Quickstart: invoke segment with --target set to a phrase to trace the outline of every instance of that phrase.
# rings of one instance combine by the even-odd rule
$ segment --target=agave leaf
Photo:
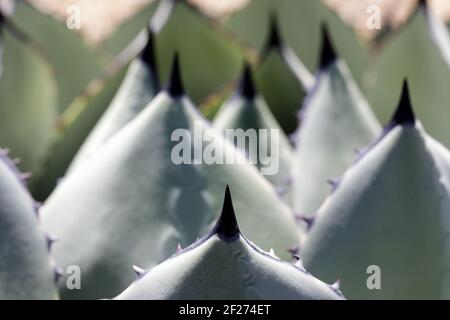
[[[115,296],[131,282],[130,264],[153,266],[168,258],[179,243],[185,247],[208,229],[219,209],[222,191],[228,183],[236,190],[236,208],[240,210],[243,230],[253,238],[256,243],[267,250],[271,247],[281,253],[300,239],[290,211],[275,194],[272,186],[259,174],[254,166],[247,164],[226,165],[220,164],[186,164],[176,165],[172,157],[173,149],[179,143],[170,140],[174,130],[185,129],[192,135],[210,127],[183,94],[176,62],[170,85],[151,102],[143,112],[109,140],[93,158],[64,179],[49,199],[43,209],[43,222],[46,229],[54,233],[60,240],[55,246],[56,261],[62,266],[73,264],[80,265],[83,273],[83,289],[76,292],[62,289],[62,297],[102,298]],[[224,149],[224,155],[240,157],[238,152],[213,131],[201,145]],[[195,145],[192,150],[198,152],[199,146]]]
[[[148,5],[141,9],[133,16],[132,16],[116,29],[113,34],[102,43],[102,47],[113,56],[116,56],[121,53],[124,49],[128,47],[131,42],[137,37],[142,30],[148,26],[148,22],[150,18],[154,13],[157,6],[158,1],[153,1]]]
[[[255,148],[255,153],[257,149],[259,154],[270,155],[279,159],[279,170],[273,175],[267,175],[266,178],[277,186],[284,186],[286,183],[286,179],[290,172],[293,151],[289,141],[273,116],[265,101],[255,90],[252,78],[250,67],[246,65],[241,81],[241,83],[235,95],[228,100],[221,108],[214,120],[213,125],[223,133],[226,134],[226,129],[241,129],[245,131],[250,129],[254,130],[258,133],[261,130],[275,130],[278,137],[278,141],[271,141],[272,144],[268,144],[262,139],[258,139],[256,147],[245,144],[243,152],[248,155],[250,148]],[[259,169],[266,167],[259,158],[256,164]],[[230,141],[233,143],[237,146],[237,141]]]
[[[443,101],[450,100],[450,93],[447,85],[450,81],[450,72],[445,58],[448,39],[448,34],[437,33],[436,26],[437,22],[429,10],[421,6],[399,33],[385,47],[374,64],[370,77],[372,86],[369,91],[368,97],[377,115],[383,122],[387,121],[390,111],[387,106],[394,105],[402,78],[407,77],[410,84],[412,97],[417,106],[416,113],[431,135],[446,146],[450,148],[450,129],[448,122],[450,115],[450,108]]]
[[[79,34],[70,30],[62,23],[49,16],[42,14],[26,1],[15,1],[16,5],[12,19],[27,34],[43,47],[55,72],[55,77],[59,88],[58,101],[59,109],[62,113],[77,96],[81,94],[90,81],[100,73],[101,69],[101,63],[100,58],[95,55],[93,51],[86,46]]]
[[[306,92],[314,85],[314,78],[309,71],[291,48],[282,41],[274,15],[272,18],[271,27],[256,76],[257,82],[261,90],[262,94],[268,103],[274,115],[286,132],[290,133],[294,131],[297,125],[295,116]]]
[[[450,153],[424,132],[420,123],[415,119],[410,106],[406,85],[401,101],[393,119],[383,134],[345,174],[339,186],[319,210],[316,220],[303,245],[302,252],[305,264],[314,274],[324,279],[339,276],[343,284],[342,289],[346,297],[360,299],[449,299],[450,293],[447,278],[450,199],[450,191],[448,181]],[[381,290],[369,290],[367,284],[369,275],[365,272],[370,265],[379,266],[381,273]]]
[[[19,299],[54,299],[58,297],[54,279],[54,273],[51,265],[45,236],[39,228],[37,218],[37,213],[34,202],[25,187],[20,174],[12,162],[5,154],[5,150],[0,150],[0,270],[0,300]]]
[[[128,69],[126,77],[120,87],[110,106],[90,134],[77,154],[71,165],[70,170],[71,170],[81,163],[87,160],[112,136],[116,133],[145,108],[160,89],[157,67],[155,59],[154,35],[150,32],[147,44],[142,50],[139,56],[133,61]]]
[[[337,48],[345,60],[350,62],[350,69],[359,83],[362,77],[369,60],[368,51],[358,38],[354,31],[345,25],[337,15],[326,7],[321,1],[313,0],[255,0],[243,9],[237,12],[224,22],[225,27],[235,33],[245,41],[258,48],[263,48],[265,39],[261,30],[268,30],[271,22],[271,17],[276,13],[279,20],[282,36],[304,63],[309,70],[316,70],[316,59],[320,50],[320,24],[326,22],[330,27],[333,38],[336,39]]]
[[[184,62],[183,67],[186,80],[186,90],[195,103],[199,103],[211,93],[235,78],[239,73],[239,69],[242,63],[242,54],[240,48],[220,35],[212,28],[208,20],[183,1],[163,0],[151,21],[152,30],[158,34],[157,40],[158,60],[161,66],[161,73],[165,80],[170,71],[171,59],[175,51],[179,52],[181,58]],[[171,2],[175,2],[171,8]]]
[[[127,65],[110,77],[101,81],[100,79],[94,80],[88,88],[96,88],[91,92],[87,93],[77,98],[61,117],[59,121],[59,130],[51,148],[46,157],[38,174],[34,175],[30,182],[30,188],[35,198],[40,201],[44,201],[56,186],[59,179],[64,176],[70,164],[79,150],[86,138],[108,107],[121,84],[125,76],[128,65]]]
[[[446,26],[444,22],[438,17],[435,14],[426,4],[426,1],[421,3],[428,25],[432,40],[440,52],[442,58],[450,69],[450,38],[449,31]]]
[[[273,249],[270,254],[258,248],[240,233],[233,207],[230,192],[227,188],[221,216],[213,229],[205,236],[187,248],[178,252],[166,261],[149,271],[138,270],[139,277],[135,282],[116,298],[120,300],[180,299],[209,300],[277,299],[318,300],[339,300],[344,298],[339,291],[315,278],[300,267],[281,261],[273,256]]]
[[[294,136],[296,144],[296,151],[292,166],[292,172],[293,176],[291,194],[293,207],[295,211],[307,217],[312,217],[329,192],[330,188],[327,184],[327,180],[338,178],[351,163],[355,157],[355,150],[364,147],[373,140],[380,129],[379,125],[368,104],[353,79],[344,61],[336,57],[335,53],[325,28],[323,28],[323,46],[321,62],[321,66],[314,89],[310,91],[301,112],[301,124]]]
[[[0,25],[2,54],[2,71],[0,81],[0,144],[11,149],[13,155],[22,159],[21,168],[28,171],[36,171],[42,159],[48,148],[53,132],[53,126],[57,116],[56,95],[55,83],[49,66],[36,49],[10,23],[9,19],[5,18]]]

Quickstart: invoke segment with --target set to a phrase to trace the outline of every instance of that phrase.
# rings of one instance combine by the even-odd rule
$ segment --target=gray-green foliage
[[[13,162],[8,158],[4,150],[0,150],[0,300],[19,299],[54,299],[58,297],[55,281],[54,269],[51,265],[47,246],[48,242],[38,223],[36,205],[25,187],[20,173],[14,166]]]
[[[368,97],[378,117],[383,121],[387,121],[390,114],[390,106],[395,105],[403,77],[407,77],[410,84],[412,98],[416,103],[416,113],[432,136],[442,142],[446,147],[450,147],[450,128],[447,123],[450,116],[450,109],[446,103],[450,98],[448,87],[450,80],[450,72],[448,64],[448,49],[449,36],[446,30],[438,30],[438,26],[441,22],[425,7],[419,7],[415,13],[408,22],[386,45],[375,60],[371,70],[368,74]]]
[[[137,58],[132,62],[128,69],[127,74],[114,99],[104,114],[90,134],[77,154],[71,165],[71,169],[89,158],[112,136],[143,110],[157,93],[160,86],[155,58],[154,35],[151,31],[148,35],[148,43]]]
[[[214,299],[254,299],[339,300],[344,298],[335,286],[328,285],[315,278],[304,269],[300,261],[294,265],[282,261],[271,252],[266,252],[260,249],[240,234],[231,201],[231,196],[227,188],[222,215],[213,229],[205,236],[190,246],[172,256],[164,262],[150,270],[140,272],[139,277],[135,282],[116,298],[120,300],[181,299],[209,300]]]
[[[312,216],[328,194],[330,189],[326,181],[338,178],[352,162],[358,149],[362,148],[372,141],[381,129],[370,107],[354,81],[344,61],[336,57],[325,30],[324,37],[321,68],[317,76],[316,84],[305,100],[300,116],[300,127],[294,135],[294,141],[296,149],[292,164],[292,184],[290,192],[291,201],[294,209],[297,213],[307,216]]]
[[[43,226],[61,239],[55,244],[54,253],[56,261],[62,267],[72,264],[79,264],[83,272],[83,289],[70,292],[62,288],[62,297],[106,298],[114,296],[126,287],[133,277],[129,264],[153,266],[170,256],[178,243],[185,246],[191,243],[208,229],[219,211],[224,187],[229,184],[235,191],[235,200],[243,230],[260,246],[266,250],[273,248],[282,256],[287,257],[287,249],[300,241],[291,210],[277,196],[273,188],[258,172],[254,166],[247,164],[175,164],[172,154],[179,138],[171,139],[174,130],[183,129],[193,137],[196,130],[210,128],[186,96],[174,96],[164,90],[132,121],[106,143],[91,160],[80,166],[64,179],[49,199],[43,209]],[[208,141],[200,141],[201,147],[212,146],[237,159],[241,156],[231,144],[226,143],[219,133],[208,131]],[[199,144],[194,144],[192,151],[199,148]],[[173,79],[179,79],[175,70]],[[200,133],[206,140],[207,133]],[[179,84],[178,80],[171,81]]]
[[[50,66],[36,47],[13,26],[12,27],[8,18],[1,16],[0,29],[1,34],[0,45],[2,51],[0,71],[0,145],[9,148],[14,156],[23,159],[22,168],[34,171],[38,169],[46,152],[53,133],[53,126],[57,117],[56,88]]]
[[[243,146],[240,146],[248,157],[250,149],[252,154],[265,155],[277,160],[278,164],[278,170],[273,175],[266,175],[267,179],[277,186],[284,186],[289,175],[291,164],[293,151],[289,141],[282,129],[276,121],[262,96],[256,92],[251,77],[250,67],[246,65],[238,90],[221,108],[215,118],[213,123],[214,127],[218,129],[226,136],[226,129],[241,129],[249,133],[250,141]],[[267,167],[269,164],[262,164],[259,155],[256,163],[258,168]],[[254,131],[256,145],[250,146],[252,134]],[[277,139],[270,140],[271,132],[275,134]],[[262,135],[260,136],[261,129],[266,131],[268,136]],[[230,141],[237,146],[237,141]],[[267,158],[262,160],[267,162]]]
[[[348,298],[357,299],[449,299],[450,293],[447,279],[449,258],[448,250],[450,209],[450,190],[449,185],[450,152],[427,134],[411,112],[407,90],[405,88],[401,102],[393,119],[383,134],[360,158],[345,174],[336,190],[323,204],[317,213],[317,217],[302,247],[302,252],[306,267],[315,275],[324,280],[339,277],[342,281],[342,291]],[[379,290],[369,290],[368,283],[373,285],[366,271],[371,264],[379,267]]]

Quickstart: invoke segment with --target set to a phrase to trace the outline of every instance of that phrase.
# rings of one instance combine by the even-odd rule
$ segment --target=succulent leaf
[[[155,35],[150,31],[148,35],[147,43],[137,58],[130,65],[124,80],[116,94],[113,101],[86,140],[70,166],[69,171],[90,158],[108,139],[116,133],[144,109],[158,92],[160,88],[155,54],[156,55],[154,43],[155,39]]]
[[[46,238],[38,225],[34,202],[23,184],[13,163],[4,154],[0,149],[0,280],[0,300],[21,299],[56,299],[58,296],[48,251],[48,246],[53,238]]]
[[[36,9],[27,1],[15,1],[15,8],[11,18],[23,31],[44,48],[46,56],[54,69],[54,73],[58,87],[58,101],[59,111],[63,112],[82,91],[88,84],[93,79],[102,71],[102,61],[84,42],[78,33],[68,29],[65,24],[61,23],[50,16],[42,13]]]
[[[296,128],[295,115],[301,102],[314,83],[314,77],[304,65],[293,50],[282,40],[274,12],[271,16],[270,27],[258,70],[255,74],[257,83],[261,90],[262,95],[266,100],[277,120],[287,132],[291,132]]]
[[[298,267],[282,261],[258,248],[240,233],[233,207],[229,190],[227,189],[222,212],[216,226],[205,236],[187,248],[176,254],[152,269],[136,281],[115,299],[121,300],[182,299],[286,299],[340,300],[344,298],[337,289],[322,282]]]
[[[208,229],[220,207],[223,188],[229,184],[235,192],[235,201],[243,231],[250,235],[258,245],[267,250],[272,247],[282,256],[286,249],[299,241],[299,235],[289,208],[275,194],[272,187],[258,172],[254,166],[247,164],[226,165],[201,163],[176,165],[172,159],[173,148],[179,144],[170,139],[175,129],[186,129],[192,138],[201,130],[210,128],[210,135],[199,145],[194,144],[192,152],[210,146],[224,151],[224,155],[239,158],[241,154],[209,126],[186,96],[171,96],[168,91],[163,91],[134,119],[104,145],[91,160],[64,179],[42,209],[44,226],[61,240],[53,246],[57,263],[63,267],[72,264],[81,265],[84,282],[82,290],[62,292],[63,297],[80,297],[99,298],[112,297],[125,288],[133,278],[129,265],[154,266],[171,255],[178,243],[185,247]],[[173,89],[173,83],[167,87]],[[179,73],[174,69],[173,74]]]
[[[40,201],[44,201],[54,189],[59,181],[65,174],[71,163],[86,139],[112,101],[124,78],[128,65],[126,65],[109,77],[105,79],[96,79],[88,87],[85,95],[82,95],[75,100],[58,120],[58,131],[53,143],[44,160],[38,173],[34,174],[30,182],[30,189],[34,197]],[[94,87],[94,91],[89,89]]]
[[[411,95],[416,105],[415,111],[418,117],[433,137],[441,142],[448,148],[450,147],[450,128],[447,123],[450,116],[450,110],[446,104],[441,102],[450,100],[450,95],[447,84],[450,83],[449,57],[450,41],[447,30],[443,29],[442,22],[426,7],[420,6],[408,22],[385,46],[376,59],[368,76],[370,80],[368,88],[368,98],[375,112],[381,121],[385,122],[389,119],[391,111],[390,106],[395,105],[403,78],[407,77],[411,90]]]
[[[279,158],[279,171],[274,175],[270,175],[264,176],[276,186],[282,186],[286,185],[285,178],[290,174],[290,170],[293,153],[292,148],[288,139],[272,114],[264,99],[256,90],[252,78],[250,66],[246,65],[243,72],[240,83],[236,93],[222,106],[214,120],[213,125],[223,133],[225,134],[226,129],[241,129],[245,131],[252,129],[257,131],[262,130],[277,130],[278,141],[272,141],[265,143],[263,139],[258,139],[257,145],[252,147],[258,150],[259,154],[271,155]],[[248,155],[251,146],[247,143],[243,152]],[[258,160],[257,167],[265,166]],[[237,141],[230,141],[237,146]]]
[[[0,25],[2,35],[0,40],[2,49],[0,88],[0,145],[9,147],[13,156],[22,158],[21,169],[34,172],[39,168],[43,157],[47,152],[53,133],[53,127],[57,117],[57,99],[56,84],[53,77],[50,66],[39,51],[17,30],[13,28],[9,17],[4,17],[5,21]]]
[[[175,52],[179,52],[180,58],[184,62],[182,67],[186,83],[186,91],[195,103],[200,103],[210,94],[234,79],[239,72],[239,68],[242,62],[243,55],[236,43],[225,37],[212,26],[208,19],[184,1],[163,0],[159,5],[152,20],[151,25],[158,25],[151,29],[158,34],[157,39],[158,62],[160,62],[162,78],[166,80],[171,68],[171,58]],[[159,12],[165,13],[160,17]]]
[[[363,147],[372,141],[381,129],[367,102],[354,81],[344,61],[337,57],[327,32],[324,26],[323,31],[323,48],[321,56],[321,69],[318,74],[315,86],[310,92],[305,101],[301,112],[300,127],[294,135],[296,150],[292,164],[292,172],[293,180],[290,193],[294,210],[306,216],[312,216],[330,191],[326,181],[340,176],[352,162],[354,158],[354,150]]]
[[[449,299],[450,291],[446,279],[448,272],[448,248],[450,197],[449,180],[450,152],[425,132],[419,121],[413,118],[405,86],[397,111],[383,134],[358,160],[344,175],[337,190],[325,201],[319,210],[315,222],[305,240],[302,247],[302,256],[308,270],[327,281],[338,276],[343,280],[342,291],[350,299]],[[381,286],[380,290],[369,290],[367,285],[368,277],[367,268],[373,265],[380,267]]]

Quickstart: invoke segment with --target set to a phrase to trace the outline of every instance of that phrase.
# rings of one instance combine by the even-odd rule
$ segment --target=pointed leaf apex
[[[47,249],[50,250],[53,244],[58,240],[57,238],[50,235],[46,235],[46,237]]]
[[[265,53],[268,53],[270,50],[275,49],[280,49],[282,45],[282,41],[280,35],[277,19],[275,13],[271,13],[270,17],[270,21],[268,37],[266,41],[265,49]]]
[[[239,236],[240,232],[239,228],[235,214],[232,202],[231,194],[228,185],[226,188],[223,206],[222,212],[220,217],[215,226],[214,231],[223,241],[231,242],[235,240]]]
[[[152,73],[153,80],[155,84],[156,89],[159,90],[159,80],[157,72],[156,54],[155,45],[155,34],[149,27],[148,32],[148,38],[147,43],[142,52],[141,53],[141,58],[150,71],[151,75]]]
[[[332,63],[337,60],[337,57],[330,37],[327,26],[324,22],[321,26],[322,38],[322,47],[320,65],[320,69],[324,69],[326,68]]]
[[[296,214],[298,215],[295,215],[296,220],[303,221],[307,226],[307,230],[309,230],[313,227],[315,220],[315,218],[313,217],[308,217],[300,214]]]
[[[54,271],[54,282],[57,283],[58,283],[60,279],[64,276],[64,271],[60,268],[55,268]]]
[[[239,86],[238,91],[241,96],[251,100],[256,96],[256,92],[254,83],[253,81],[251,68],[249,64],[245,63],[244,69],[241,78]]]
[[[167,92],[174,98],[179,98],[183,96],[184,96],[184,89],[182,84],[180,68],[179,57],[178,53],[175,53],[173,60],[171,73],[168,85],[167,86]]]
[[[402,94],[399,103],[395,112],[392,118],[391,123],[394,125],[415,125],[415,118],[410,99],[408,82],[405,78],[403,85]]]

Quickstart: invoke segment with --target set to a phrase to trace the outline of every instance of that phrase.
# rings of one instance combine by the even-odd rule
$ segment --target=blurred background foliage
[[[339,55],[346,61],[353,75],[367,97],[380,120],[385,123],[395,104],[403,78],[408,75],[418,115],[433,136],[450,147],[449,110],[450,92],[447,88],[450,78],[448,67],[441,59],[441,53],[432,42],[424,18],[416,13],[417,0],[233,0],[225,1],[203,0],[179,0],[168,17],[163,10],[155,14],[161,16],[151,26],[157,33],[157,58],[163,83],[167,77],[172,56],[176,50],[180,53],[182,71],[187,91],[192,99],[210,119],[215,114],[218,107],[232,91],[234,82],[239,76],[244,60],[250,61],[254,67],[258,86],[277,119],[288,134],[293,132],[298,124],[296,115],[301,107],[306,90],[299,81],[280,52],[266,47],[272,22],[276,22],[281,41],[293,49],[313,75],[316,70],[320,46],[320,24],[326,21]],[[21,159],[20,169],[33,173],[30,184],[33,195],[40,200],[45,200],[67,168],[83,141],[110,103],[122,81],[130,62],[140,51],[139,35],[162,1],[142,0],[0,0],[2,15],[1,29],[2,73],[0,80],[0,146],[9,148],[13,156]],[[368,16],[367,9],[373,3],[381,8],[382,26],[381,30],[369,30],[365,25]],[[71,30],[66,27],[69,6],[76,4],[81,10],[81,30]],[[447,21],[450,16],[450,5],[447,1],[435,0],[429,2],[440,19]],[[167,6],[172,0],[164,0]]]

